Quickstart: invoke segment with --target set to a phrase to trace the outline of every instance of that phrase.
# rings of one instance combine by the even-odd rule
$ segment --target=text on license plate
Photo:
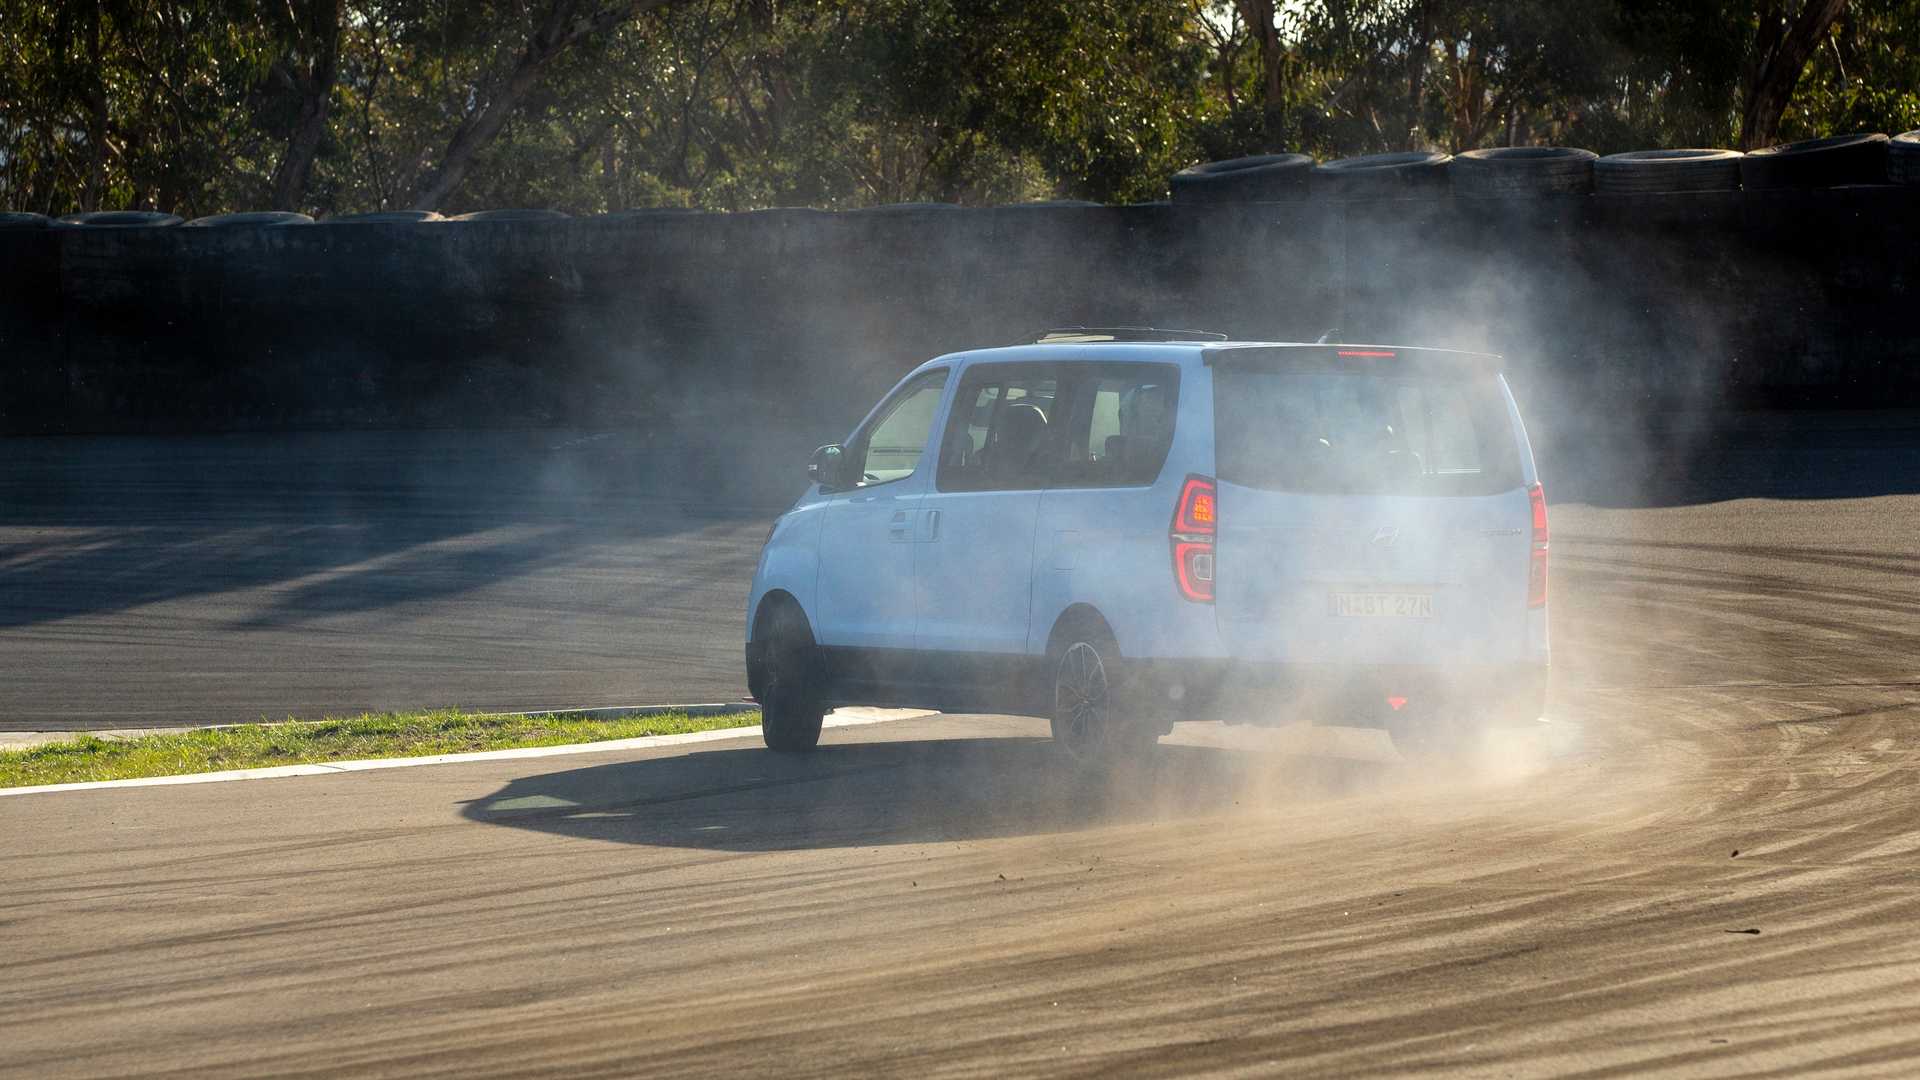
[[[1431,618],[1434,614],[1433,595],[1425,593],[1358,592],[1335,592],[1329,594],[1329,614],[1339,617]]]

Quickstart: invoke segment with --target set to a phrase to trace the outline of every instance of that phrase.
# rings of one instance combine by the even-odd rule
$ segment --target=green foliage
[[[175,775],[306,763],[423,756],[523,747],[563,745],[758,725],[757,712],[692,717],[681,711],[601,720],[568,715],[470,714],[456,709],[408,713],[381,713],[315,721],[241,725],[113,739],[87,735],[21,750],[0,751],[0,788]]]
[[[1782,138],[1798,139],[1877,131],[1893,134],[1920,129],[1920,0],[1856,0],[1838,21],[1824,46],[1815,52],[1782,122]]]
[[[486,207],[554,207],[582,213],[646,206],[850,206],[926,200],[975,204],[1053,198],[1129,201],[1164,197],[1167,174],[1196,161],[1296,149],[1326,158],[1394,149],[1560,142],[1602,150],[1733,143],[1765,18],[1785,19],[1801,0],[1542,4],[1528,0],[1091,0],[491,0],[454,4],[439,0],[0,0],[0,207],[52,212],[149,206],[189,215],[267,206],[290,186],[296,206],[322,215],[407,206],[424,198],[448,213]],[[1854,0],[1808,63],[1780,126],[1784,137],[1920,127],[1920,0]],[[451,194],[424,193],[453,146],[493,101],[508,101],[506,125],[485,135]],[[530,64],[542,25],[593,23],[594,29]],[[287,168],[306,114],[311,173]],[[338,65],[315,61],[337,35]]]

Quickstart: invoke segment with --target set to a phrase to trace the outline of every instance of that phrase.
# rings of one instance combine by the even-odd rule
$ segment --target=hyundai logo
[[[1370,543],[1375,546],[1384,547],[1393,547],[1399,534],[1397,528],[1390,526],[1382,526],[1371,536]]]

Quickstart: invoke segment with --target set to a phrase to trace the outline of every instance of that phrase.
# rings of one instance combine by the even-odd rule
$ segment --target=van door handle
[[[935,509],[925,511],[927,521],[926,538],[927,542],[933,542],[938,540],[939,536],[940,510]]]

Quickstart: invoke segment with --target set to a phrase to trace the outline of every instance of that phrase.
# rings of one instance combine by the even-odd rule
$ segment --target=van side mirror
[[[833,490],[844,486],[844,475],[847,456],[842,446],[836,444],[819,447],[814,451],[807,467],[807,474],[810,481],[819,485],[824,490]]]

